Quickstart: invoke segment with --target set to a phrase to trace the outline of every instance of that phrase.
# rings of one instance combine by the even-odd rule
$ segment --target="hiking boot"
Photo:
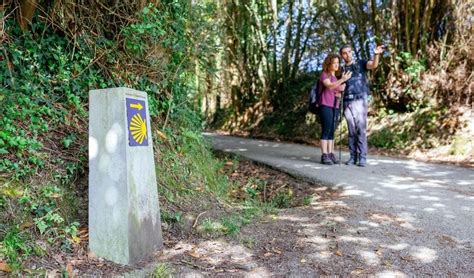
[[[348,160],[344,163],[347,165],[356,165],[357,163],[357,155],[355,154],[351,154],[349,160]]]
[[[365,167],[367,164],[366,157],[361,156],[359,160],[358,166],[361,167]]]
[[[329,156],[327,155],[329,154],[323,154],[321,157],[321,164],[328,165],[332,165],[333,163]]]
[[[333,163],[334,164],[338,164],[339,162],[336,158],[334,154],[335,153],[331,153],[328,155],[330,159]]]

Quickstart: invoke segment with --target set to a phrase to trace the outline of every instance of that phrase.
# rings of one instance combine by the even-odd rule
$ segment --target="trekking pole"
[[[332,127],[334,134],[337,132],[335,132],[337,128],[337,112],[336,114],[337,108],[336,108],[338,97],[336,97],[334,98],[333,115],[333,127]],[[335,141],[334,139],[333,143]]]
[[[343,98],[341,95],[340,102],[340,113],[339,117],[340,121],[339,126],[339,133],[340,137],[339,144],[339,166],[341,163],[341,154],[342,136],[342,132],[341,128],[342,124],[343,102]]]

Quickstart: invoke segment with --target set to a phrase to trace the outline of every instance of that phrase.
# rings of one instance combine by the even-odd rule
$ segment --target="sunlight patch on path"
[[[410,255],[414,258],[422,262],[423,263],[430,263],[434,262],[437,258],[437,252],[434,250],[426,247],[420,246],[415,246],[417,247],[413,247],[410,251]]]
[[[372,243],[372,242],[370,239],[362,237],[355,237],[351,235],[343,235],[345,236],[341,236],[337,239],[339,239],[343,241],[352,242],[357,243],[363,245],[368,245]]]
[[[386,248],[397,251],[400,251],[405,249],[409,247],[410,245],[406,243],[397,243],[399,244],[388,245],[382,244],[381,247]]]
[[[403,278],[408,277],[405,274],[399,271],[393,271],[387,270],[389,271],[384,271],[376,274],[376,277],[379,278]]]
[[[359,254],[367,265],[374,266],[378,265],[380,264],[380,260],[375,252],[372,251],[362,250],[357,252],[359,253]]]

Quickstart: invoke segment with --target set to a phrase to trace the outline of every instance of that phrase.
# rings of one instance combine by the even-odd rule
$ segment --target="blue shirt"
[[[356,99],[354,98],[366,97],[370,94],[368,85],[367,76],[367,60],[361,60],[349,65],[345,65],[343,69],[346,71],[351,71],[352,75],[350,79],[346,81],[346,86],[344,94],[344,101],[350,101]]]

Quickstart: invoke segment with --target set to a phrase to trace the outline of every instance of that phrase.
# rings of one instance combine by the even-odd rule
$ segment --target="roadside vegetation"
[[[225,195],[228,183],[225,176],[218,171],[220,165],[203,141],[201,134],[202,122],[195,105],[197,69],[205,71],[210,69],[200,67],[200,53],[210,46],[202,32],[190,32],[207,26],[205,19],[195,21],[190,18],[201,18],[213,6],[203,4],[192,9],[187,1],[164,1],[160,4],[125,4],[112,8],[116,11],[102,18],[97,11],[105,13],[111,8],[91,0],[89,7],[74,3],[56,6],[40,0],[34,6],[19,6],[17,2],[7,1],[0,8],[0,84],[0,156],[0,270],[18,274],[32,258],[39,258],[52,254],[71,253],[87,241],[88,111],[88,90],[93,89],[124,86],[148,92],[153,129],[161,195],[172,203],[179,197],[197,191],[218,196]],[[163,218],[179,220],[178,214],[168,214],[165,206]],[[79,21],[74,18],[79,11],[83,15]]]

